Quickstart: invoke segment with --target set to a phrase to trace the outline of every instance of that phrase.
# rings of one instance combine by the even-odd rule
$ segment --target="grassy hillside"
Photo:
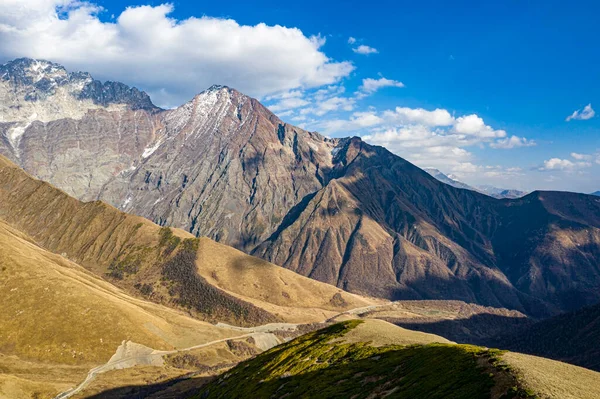
[[[40,399],[50,397],[81,382],[90,368],[108,361],[123,341],[132,341],[153,349],[169,350],[187,347],[241,334],[237,331],[218,328],[207,323],[193,319],[166,307],[132,297],[69,260],[38,247],[31,238],[0,221],[0,302],[2,306],[0,317],[0,398],[27,398],[36,393]]]
[[[497,352],[476,347],[435,343],[423,333],[424,343],[415,345],[414,336],[403,346],[401,340],[397,340],[394,345],[376,346],[352,336],[354,330],[370,322],[354,320],[337,324],[316,332],[307,334],[288,343],[279,346],[251,360],[242,363],[204,388],[198,398],[236,398],[259,397],[264,398],[287,397],[360,398],[377,397],[436,398],[489,398],[497,378],[506,378],[501,370],[496,371],[491,363],[499,356]],[[393,335],[402,337],[402,329],[397,329]],[[344,338],[351,334],[350,341]]]
[[[307,334],[242,363],[204,387],[194,398],[305,398],[470,398],[565,398],[570,397],[593,398],[600,393],[600,374],[565,364],[544,359],[539,363],[536,358],[476,346],[452,344],[442,338],[416,332],[406,335],[406,331],[383,322],[351,320],[333,325],[322,330]],[[539,372],[557,370],[556,366],[577,379],[578,388],[566,383],[562,390],[556,390],[557,375],[549,375],[540,380]]]
[[[280,321],[312,322],[346,309],[367,305],[371,302],[322,283],[318,283],[206,239],[199,239],[184,231],[159,226],[145,219],[127,214],[99,201],[85,203],[77,200],[48,184],[33,178],[6,159],[0,156],[0,218],[31,236],[38,244],[55,253],[61,254],[133,294],[155,302],[185,310],[194,316],[211,322],[222,321],[238,325],[254,325]]]

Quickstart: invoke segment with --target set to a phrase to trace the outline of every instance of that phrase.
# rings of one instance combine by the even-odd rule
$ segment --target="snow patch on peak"
[[[12,147],[14,153],[17,158],[20,158],[19,144],[25,132],[32,122],[32,120],[26,122],[18,123],[8,131],[6,136],[9,142]]]
[[[209,90],[203,92],[196,96],[194,100],[194,104],[196,109],[196,113],[200,114],[205,115],[216,105],[219,100],[219,90]]]

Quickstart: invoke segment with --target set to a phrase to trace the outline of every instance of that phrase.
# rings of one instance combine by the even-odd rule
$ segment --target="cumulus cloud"
[[[360,45],[352,50],[356,53],[365,55],[374,54],[378,53],[378,50],[375,48],[365,45]]]
[[[402,82],[385,78],[381,76],[379,79],[367,78],[362,80],[362,84],[359,88],[359,91],[355,94],[360,98],[372,94],[382,88],[389,87],[396,87],[401,88],[405,86]]]
[[[573,153],[570,154],[572,158],[576,159],[577,160],[590,160],[594,157],[592,155],[586,154],[582,154],[573,152]]]
[[[525,138],[513,135],[513,136],[498,140],[490,144],[491,148],[504,149],[509,149],[521,147],[528,147],[535,146],[536,142],[533,140],[529,140]]]
[[[90,71],[96,78],[118,80],[141,87],[150,93],[159,105],[178,105],[212,84],[225,84],[257,97],[298,88],[311,88],[331,84],[350,74],[354,67],[350,62],[332,60],[321,50],[326,39],[316,36],[308,37],[299,29],[261,23],[253,26],[241,25],[234,20],[204,16],[179,20],[172,17],[173,4],[128,7],[111,22],[99,20],[100,7],[92,3],[75,0],[3,0],[0,4],[0,58],[6,60],[22,56],[45,59],[61,63],[69,69]]]
[[[346,97],[341,97],[335,96],[316,102],[314,106],[310,108],[306,108],[301,111],[302,114],[312,113],[318,116],[322,116],[329,112],[341,110],[346,111],[352,111],[354,108],[354,99]]]
[[[350,132],[355,132],[364,129],[380,125],[383,121],[375,112],[368,111],[364,112],[354,112],[348,120],[341,119],[325,120],[317,122],[316,125],[326,133],[344,132],[346,136]]]
[[[573,120],[587,120],[592,118],[595,116],[595,112],[590,103],[590,104],[586,105],[583,109],[574,111],[571,115],[569,115],[566,119],[567,122]]]
[[[403,124],[419,124],[427,126],[448,126],[453,124],[455,120],[447,110],[443,109],[437,109],[430,111],[420,108],[396,107],[395,110],[384,111],[384,115],[387,120],[394,123]]]
[[[356,43],[356,38],[352,37],[349,37],[347,42],[349,42],[347,43],[351,45],[355,43]]]
[[[506,132],[503,130],[496,130],[485,124],[482,118],[472,113],[471,115],[463,116],[456,119],[454,126],[454,132],[466,135],[475,135],[484,138],[501,138],[506,136]]]
[[[354,110],[356,98],[343,96],[345,90],[342,85],[331,85],[321,89],[304,92],[297,90],[286,92],[273,96],[269,96],[265,98],[267,107],[281,117],[287,115],[305,116],[310,114],[322,116],[330,112],[341,111],[350,111]],[[306,120],[307,118],[297,119],[292,118],[292,120]]]
[[[287,110],[287,111],[307,105],[309,102],[301,98],[295,97],[288,97],[290,98],[285,98],[281,100],[276,104],[271,106],[270,109],[274,112],[283,111]]]
[[[543,162],[543,166],[538,169],[543,171],[556,170],[564,170],[571,171],[590,167],[593,165],[589,162],[583,161],[573,161],[566,159],[552,158]]]
[[[507,133],[503,130],[495,129],[485,123],[480,116],[473,114],[455,117],[446,109],[427,110],[422,108],[396,107],[395,109],[379,112],[374,109],[364,112],[355,112],[347,119],[338,119],[315,121],[307,124],[308,128],[318,130],[331,135],[340,134],[347,135],[358,134],[369,143],[386,147],[391,151],[420,166],[435,167],[463,176],[468,173],[477,173],[481,176],[502,179],[522,173],[516,168],[490,167],[477,165],[474,156],[468,147],[489,145],[493,148],[512,148],[536,145],[534,141],[516,136],[507,137]]]

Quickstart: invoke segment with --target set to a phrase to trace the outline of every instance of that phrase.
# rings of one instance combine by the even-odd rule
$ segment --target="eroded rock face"
[[[96,199],[102,185],[115,175],[132,166],[133,160],[138,159],[146,146],[152,140],[157,121],[154,115],[160,110],[151,103],[147,94],[123,84],[111,82],[102,83],[93,79],[88,73],[82,72],[69,73],[60,65],[46,61],[27,59],[19,59],[0,66],[0,154],[5,155],[39,178],[50,181],[69,193],[85,200]]]
[[[536,192],[519,199],[502,202],[478,193],[449,186],[383,148],[368,145],[359,139],[329,139],[284,123],[255,100],[224,86],[213,86],[175,110],[159,110],[147,104],[143,94],[120,84],[85,83],[80,92],[81,80],[51,64],[53,84],[37,88],[31,70],[23,75],[11,70],[11,78],[0,80],[0,152],[19,163],[25,170],[84,200],[102,199],[123,210],[149,218],[160,224],[183,228],[199,236],[207,236],[310,277],[358,293],[394,299],[453,299],[508,308],[542,316],[600,301],[600,201],[597,197],[566,193]],[[45,117],[31,117],[32,110]],[[33,89],[36,99],[26,97]]]
[[[161,129],[157,130],[155,140],[145,151],[137,168],[115,177],[99,194],[100,198],[120,204],[123,210],[144,215],[162,224],[183,226],[194,234],[207,236],[248,251],[271,235],[291,208],[309,194],[321,188],[331,163],[331,151],[336,143],[320,136],[283,123],[255,100],[247,97],[236,91],[225,87],[213,87],[177,109],[160,114]]]

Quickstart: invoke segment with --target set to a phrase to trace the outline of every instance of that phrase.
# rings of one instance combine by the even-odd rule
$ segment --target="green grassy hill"
[[[307,334],[242,363],[204,387],[195,398],[399,398],[467,398],[471,399],[484,398],[506,399],[511,398],[597,398],[600,393],[600,374],[558,362],[543,360],[566,368],[577,376],[577,385],[584,390],[575,393],[563,390],[560,396],[553,395],[553,383],[543,379],[537,380],[521,371],[536,362],[536,358],[520,355],[515,357],[518,368],[505,360],[505,352],[476,346],[434,342],[429,333],[422,337],[422,343],[415,343],[415,335],[405,345],[398,339],[391,345],[382,345],[385,339],[373,340],[373,330],[362,325],[371,321],[352,320],[336,324],[319,331]],[[395,337],[402,337],[405,330],[400,329],[395,332]],[[376,335],[392,336],[390,331]],[[363,333],[359,329],[365,332],[363,341],[358,337]]]

